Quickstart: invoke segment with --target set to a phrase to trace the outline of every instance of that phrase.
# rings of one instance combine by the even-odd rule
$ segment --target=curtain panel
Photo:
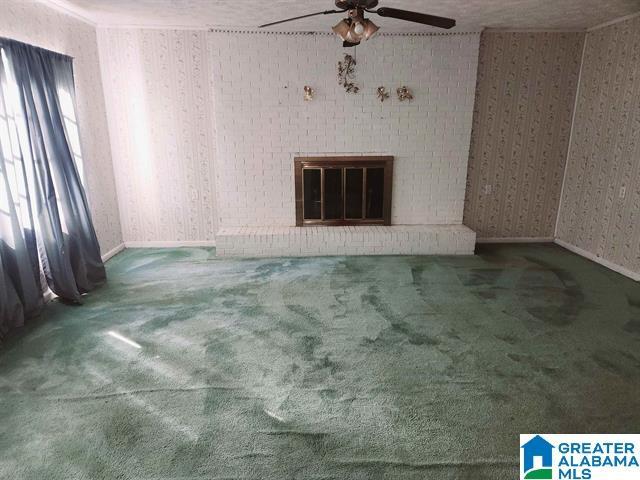
[[[103,283],[106,276],[85,193],[71,147],[70,130],[76,128],[72,58],[11,40],[0,38],[2,57],[0,66],[0,338],[12,328],[24,324],[25,318],[37,314],[43,303],[43,291],[47,288],[66,301],[81,304],[81,296]]]

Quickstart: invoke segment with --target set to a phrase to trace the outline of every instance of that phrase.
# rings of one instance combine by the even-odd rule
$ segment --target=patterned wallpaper
[[[464,215],[464,223],[477,232],[479,238],[532,237],[553,237],[563,179],[584,38],[583,33],[526,33],[486,32],[481,36],[478,76]]]
[[[640,17],[588,33],[578,98],[578,102],[557,233],[558,238],[606,260],[640,274]]]
[[[92,26],[51,9],[37,2],[21,0],[0,0],[0,35],[72,56],[74,60],[78,115],[85,176],[85,183],[94,223],[103,253],[107,252],[122,243],[122,238],[115,186],[108,131],[95,30]]]
[[[87,191],[103,253],[127,241],[198,241],[215,239],[215,129],[210,72],[216,70],[207,47],[208,33],[200,31],[132,30],[111,29],[98,31],[98,41],[93,27],[42,5],[16,0],[3,0],[0,34],[74,56]],[[479,237],[553,237],[560,196],[584,35],[577,33],[488,33],[482,35],[465,209],[465,223],[479,232]],[[634,19],[588,33],[566,179],[556,235],[562,240],[633,271],[640,272],[640,102],[640,18]],[[106,97],[111,138],[107,129]],[[111,160],[112,150],[116,169],[115,179]]]
[[[128,242],[158,242],[213,241],[215,233],[215,179],[214,172],[215,132],[206,39],[207,32],[199,31],[116,29],[98,29],[98,39],[108,113],[124,240]]]

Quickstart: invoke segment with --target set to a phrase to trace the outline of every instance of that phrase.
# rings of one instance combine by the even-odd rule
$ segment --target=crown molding
[[[212,27],[208,26],[188,25],[171,25],[137,24],[115,23],[98,23],[95,28],[107,30],[116,30],[120,29],[125,30],[165,30],[172,31],[170,30],[179,31],[209,31]]]
[[[564,28],[485,28],[482,33],[583,33],[587,32],[587,28],[575,28],[571,29],[569,28],[562,29]]]
[[[629,20],[640,16],[640,10],[638,12],[620,17],[595,26],[587,29],[587,32],[591,32]]]
[[[75,6],[69,3],[65,0],[35,0],[39,3],[47,7],[67,15],[92,26],[95,27],[99,24],[94,18],[90,17],[86,11]]]
[[[215,26],[169,25],[135,24],[121,24],[97,23],[96,28],[103,30],[133,29],[136,30],[165,30],[188,31],[205,31],[213,33],[248,34],[281,35],[287,36],[298,35],[335,36],[334,32],[326,31],[316,31],[294,30],[290,31],[268,30],[262,30],[258,29],[254,26]],[[420,32],[380,32],[375,36],[440,36],[463,35],[477,35],[482,32],[479,30],[470,30],[468,31],[440,32],[436,31]]]
[[[305,35],[326,36],[335,37],[335,33],[328,31],[285,31],[261,30],[254,27],[208,27],[208,31],[214,33],[245,34],[280,35],[286,36],[297,35]],[[449,36],[464,35],[478,35],[482,32],[479,30],[466,31],[442,32],[437,31],[417,32],[379,32],[376,37],[396,36],[407,37]]]

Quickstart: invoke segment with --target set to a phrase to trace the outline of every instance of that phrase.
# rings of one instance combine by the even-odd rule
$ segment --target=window
[[[33,220],[37,217],[36,204],[29,192],[37,192],[37,179],[33,161],[27,122],[22,103],[22,97],[15,73],[4,48],[0,48],[0,67],[2,71],[0,78],[0,153],[1,157],[0,168],[5,168],[4,172],[0,170],[0,181],[7,181],[8,189],[0,185],[0,222],[5,222],[0,231],[9,232],[15,230],[11,213],[14,212],[23,236],[37,248],[40,265],[40,283],[45,293],[50,293],[45,276],[42,261],[45,255],[40,242],[36,243],[34,239],[42,233],[38,222]],[[66,138],[81,181],[83,181],[83,166],[78,128],[72,91],[61,82],[55,85],[62,116]],[[62,234],[68,234],[68,223],[65,217],[66,211],[62,206],[58,187],[54,189]],[[56,168],[49,168],[54,186],[62,186]],[[15,250],[15,235],[4,235],[2,239],[10,248]]]

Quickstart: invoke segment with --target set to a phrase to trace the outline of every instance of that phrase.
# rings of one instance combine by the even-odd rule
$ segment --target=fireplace
[[[393,166],[393,156],[349,156],[347,157],[298,157],[294,159],[295,170],[296,226],[320,225],[333,226],[358,225],[390,225]]]
[[[434,255],[473,254],[475,246],[475,233],[461,223],[399,224],[390,226],[392,197],[393,157],[387,156],[298,157],[294,159],[296,214],[296,226],[278,224],[251,226],[224,226],[216,233],[216,255],[224,257],[252,257],[346,255]],[[402,223],[402,204],[395,214]],[[328,228],[299,228],[315,226]]]

